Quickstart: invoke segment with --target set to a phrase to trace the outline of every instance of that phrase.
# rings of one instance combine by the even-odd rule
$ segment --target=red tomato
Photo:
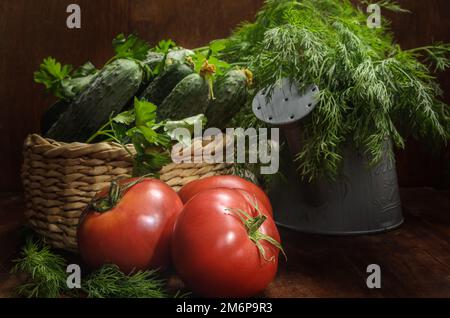
[[[271,217],[273,214],[272,207],[269,199],[265,192],[259,187],[253,183],[237,176],[227,175],[221,176],[214,176],[201,179],[193,181],[182,187],[178,193],[184,204],[185,203],[194,196],[200,192],[210,189],[217,188],[230,188],[241,189],[245,190],[250,193],[255,195],[262,203],[266,207],[269,214]]]
[[[134,270],[144,270],[150,268],[167,268],[170,264],[170,255],[171,239],[174,223],[182,209],[183,205],[177,194],[168,185],[156,179],[129,179],[120,182],[121,187],[128,185],[132,182],[141,181],[128,189],[112,208],[103,212],[99,212],[92,208],[82,217],[77,232],[79,249],[82,257],[86,264],[96,269],[106,263],[116,264],[123,272],[128,273]],[[95,200],[105,199],[108,188],[99,194]],[[102,204],[97,204],[97,210],[103,208]],[[108,205],[107,201],[102,203]]]
[[[208,297],[248,297],[253,296],[264,290],[275,277],[278,265],[279,245],[280,237],[275,224],[265,206],[258,200],[251,199],[251,194],[243,190],[237,189],[218,188],[203,191],[188,201],[175,224],[172,243],[172,256],[176,270],[182,279],[194,293]],[[269,242],[262,237],[270,237],[274,243]],[[259,205],[259,213],[254,205]]]

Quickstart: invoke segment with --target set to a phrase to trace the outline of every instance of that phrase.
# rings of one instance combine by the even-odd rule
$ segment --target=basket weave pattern
[[[132,170],[132,159],[128,152],[120,145],[112,142],[105,142],[93,144],[73,143],[60,143],[34,134],[27,137],[24,144],[24,161],[22,169],[22,178],[27,206],[26,215],[29,225],[39,234],[45,237],[47,242],[55,247],[73,251],[77,251],[76,229],[80,215],[97,191],[109,185],[110,182],[118,178],[131,176]],[[177,191],[184,185],[194,180],[214,175],[227,174],[230,169],[227,164],[190,163],[177,164],[173,163],[164,167],[160,172],[160,179]],[[133,153],[135,149],[130,145],[128,149]]]

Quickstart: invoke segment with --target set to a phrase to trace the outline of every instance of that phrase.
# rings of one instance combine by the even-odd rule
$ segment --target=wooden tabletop
[[[425,188],[404,189],[401,192],[405,222],[399,229],[387,233],[372,235],[340,237],[301,234],[290,230],[280,229],[284,247],[288,256],[288,261],[280,260],[280,268],[276,279],[265,292],[266,297],[450,297],[450,191],[441,191]],[[2,193],[0,197],[0,297],[10,297],[18,283],[18,277],[9,274],[12,259],[16,256],[21,244],[19,232],[24,220],[22,195]],[[378,264],[381,269],[381,289],[369,289],[366,284],[367,276],[366,269],[369,264]]]

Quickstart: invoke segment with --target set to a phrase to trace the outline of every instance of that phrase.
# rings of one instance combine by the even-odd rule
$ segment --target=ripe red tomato
[[[170,252],[173,227],[175,221],[182,209],[183,205],[176,192],[160,180],[154,179],[129,179],[120,182],[119,186],[123,188],[131,185],[113,206],[108,210],[110,203],[107,198],[107,189],[101,192],[94,200],[86,214],[81,218],[77,233],[79,249],[83,260],[91,267],[96,268],[108,263],[116,264],[125,274],[135,270],[144,270],[150,268],[167,268],[171,262]],[[115,197],[117,187],[111,187],[109,191],[111,197]],[[106,210],[102,212],[97,210]]]
[[[269,199],[265,192],[259,187],[253,183],[237,176],[227,175],[221,176],[215,176],[209,177],[202,179],[196,180],[189,183],[182,187],[178,193],[184,204],[185,203],[194,196],[199,193],[205,190],[216,188],[230,188],[241,189],[245,190],[250,193],[255,195],[267,209],[270,216],[274,215],[273,214],[272,207]]]
[[[204,191],[200,193],[187,202],[175,224],[172,243],[172,256],[175,268],[182,279],[194,293],[208,297],[248,297],[253,296],[264,290],[275,277],[278,265],[278,257],[280,245],[280,237],[275,224],[265,206],[257,199],[252,199],[251,194],[243,190],[237,189],[217,188]],[[259,205],[259,212],[254,206]]]

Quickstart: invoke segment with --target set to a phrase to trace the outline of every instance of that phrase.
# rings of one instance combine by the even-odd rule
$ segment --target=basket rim
[[[124,149],[124,146],[116,142],[110,141],[104,141],[90,144],[79,142],[62,142],[52,139],[44,137],[35,133],[27,136],[24,142],[24,150],[30,150],[35,153],[38,153],[47,157],[55,157],[72,158],[82,156],[87,156],[94,153],[98,153],[112,151],[116,152],[118,157],[124,157],[122,158],[130,157],[128,151]],[[133,144],[127,144],[125,147],[133,154],[135,151]]]

